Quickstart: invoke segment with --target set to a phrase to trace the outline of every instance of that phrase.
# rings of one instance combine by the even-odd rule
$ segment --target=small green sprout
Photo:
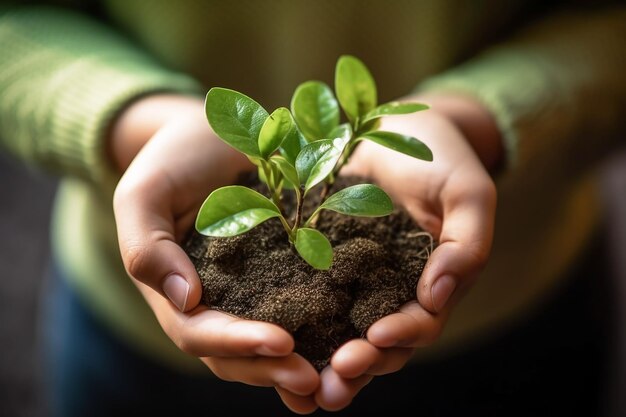
[[[370,72],[362,62],[353,56],[344,55],[339,58],[335,71],[335,92],[327,85],[319,81],[307,81],[297,87],[291,101],[291,110],[281,106],[270,114],[254,100],[239,92],[223,88],[213,88],[207,93],[205,106],[208,122],[217,135],[226,143],[244,154],[258,167],[259,177],[268,187],[269,198],[247,187],[234,185],[220,188],[212,192],[204,202],[196,218],[196,230],[203,235],[218,237],[234,236],[246,232],[270,218],[278,218],[286,230],[289,240],[303,259],[314,268],[326,270],[332,265],[333,251],[329,240],[314,227],[321,210],[331,210],[347,215],[373,217],[385,216],[393,211],[392,201],[382,189],[372,184],[362,184],[350,186],[330,195],[336,178],[362,139],[369,140],[394,150],[422,160],[432,161],[432,154],[429,148],[416,138],[395,133],[378,130],[380,118],[384,116],[406,114],[428,109],[425,104],[408,102],[394,102],[378,105],[376,85]],[[310,191],[321,185],[319,206],[305,219],[303,213],[303,204]],[[286,213],[282,204],[282,195],[287,191],[295,193],[296,213]],[[340,108],[348,121],[340,124]]]

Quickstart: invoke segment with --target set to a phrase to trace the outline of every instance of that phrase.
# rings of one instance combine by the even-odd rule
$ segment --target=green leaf
[[[332,246],[326,237],[320,232],[314,229],[308,228],[299,228],[296,233],[295,245],[296,249],[302,258],[309,264],[316,269],[325,270],[329,269],[332,264],[333,256]]]
[[[361,125],[384,116],[391,115],[396,115],[407,114],[429,109],[429,106],[419,103],[390,102],[379,106],[362,117],[360,121]]]
[[[291,107],[295,120],[305,137],[310,141],[329,138],[329,134],[339,123],[339,106],[330,87],[323,83],[318,81],[307,81],[297,87],[292,98]]]
[[[302,148],[309,143],[300,131],[295,122],[294,122],[291,129],[285,138],[283,142],[280,147],[280,153],[293,165],[295,165],[295,161]]]
[[[375,82],[367,67],[358,59],[352,56],[346,55],[340,57],[337,63],[335,71],[335,90],[340,104],[350,121],[354,123],[358,117],[363,116],[375,108],[377,104],[377,92]]]
[[[363,134],[361,137],[367,139],[391,149],[425,161],[433,161],[433,156],[431,151],[424,143],[413,137],[392,132],[382,131],[374,131]]]
[[[270,158],[270,162],[278,168],[282,174],[285,179],[290,183],[296,186],[299,186],[299,181],[298,174],[295,167],[291,164],[283,156],[275,155]]]
[[[267,111],[255,101],[245,95],[233,90],[215,87],[208,91],[205,102],[205,109],[208,122],[217,135],[228,144],[246,155],[256,157],[261,156],[258,144],[259,133],[268,115]]]
[[[293,122],[292,116],[287,108],[282,107],[275,110],[265,121],[261,129],[258,140],[258,144],[261,155],[265,160],[278,149],[291,130]]]
[[[281,216],[280,211],[272,201],[255,191],[242,186],[226,186],[213,191],[206,199],[201,207],[197,217],[195,226],[197,231],[203,235],[220,237],[233,236],[246,232],[261,223],[271,218]]]
[[[333,139],[325,139],[310,143],[303,148],[297,158],[295,165],[301,185],[305,186],[305,192],[309,190],[322,181],[331,173],[338,161],[344,148],[345,144],[341,139],[331,140]]]
[[[331,210],[348,215],[370,217],[376,217],[388,215],[393,211],[393,205],[389,196],[380,187],[370,184],[360,184],[345,188],[331,195],[319,208]]]
[[[343,123],[332,130],[327,138],[336,139],[341,139],[347,143],[352,137],[353,132],[352,127],[349,123]]]

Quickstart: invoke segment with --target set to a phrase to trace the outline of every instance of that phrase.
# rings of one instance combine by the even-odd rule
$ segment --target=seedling
[[[302,258],[314,268],[326,270],[332,265],[333,251],[329,240],[315,228],[317,217],[322,210],[331,210],[347,215],[372,217],[385,216],[393,211],[392,201],[382,189],[372,184],[362,184],[351,186],[330,195],[336,178],[362,140],[369,140],[389,148],[422,160],[432,161],[433,157],[429,148],[416,138],[392,132],[378,130],[380,118],[384,116],[406,114],[428,109],[425,104],[410,102],[390,102],[378,106],[375,81],[366,66],[354,56],[344,55],[339,58],[335,70],[335,91],[321,81],[307,81],[297,87],[291,100],[291,109],[280,107],[269,114],[260,104],[240,92],[223,88],[211,88],[206,97],[205,106],[208,122],[217,135],[226,143],[244,154],[258,167],[259,177],[268,187],[269,198],[245,186],[232,185],[216,189],[207,197],[196,218],[196,230],[205,236],[226,237],[242,234],[270,218],[278,218],[287,232],[288,238]],[[303,214],[303,204],[313,190],[320,193],[318,206],[306,219]],[[296,207],[294,213],[286,213],[283,207],[283,193],[289,191],[295,194]],[[348,121],[340,124],[340,107]]]

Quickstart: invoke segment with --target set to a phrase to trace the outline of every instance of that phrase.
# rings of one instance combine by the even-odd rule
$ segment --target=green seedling
[[[234,236],[246,232],[270,218],[278,218],[286,230],[289,240],[303,259],[314,268],[326,270],[332,265],[333,251],[329,240],[314,227],[321,210],[332,210],[346,215],[374,217],[389,215],[393,210],[392,201],[382,189],[372,184],[362,184],[351,186],[330,195],[335,180],[361,140],[369,140],[394,150],[422,160],[431,161],[433,157],[429,148],[418,139],[392,132],[379,130],[379,120],[385,116],[406,114],[428,109],[425,104],[409,102],[391,102],[378,105],[375,81],[366,66],[354,56],[340,56],[335,69],[335,91],[321,81],[307,81],[297,87],[292,98],[290,109],[281,106],[270,114],[258,103],[242,93],[224,88],[213,88],[207,93],[205,106],[208,122],[217,135],[226,143],[244,154],[258,167],[259,177],[267,186],[269,198],[247,187],[235,185],[216,189],[207,197],[196,218],[196,230],[203,235],[218,237]],[[303,214],[303,204],[313,190],[319,193],[319,205],[306,219]],[[294,213],[285,212],[282,202],[284,192],[294,192],[296,207]],[[348,121],[341,124],[340,108]]]

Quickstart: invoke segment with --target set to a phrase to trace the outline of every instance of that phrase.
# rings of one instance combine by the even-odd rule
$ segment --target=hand
[[[111,136],[111,154],[119,169],[125,171],[115,191],[114,206],[121,255],[127,271],[152,309],[164,331],[182,351],[200,358],[219,378],[260,386],[274,386],[287,406],[297,413],[309,413],[317,408],[312,396],[319,383],[319,376],[309,362],[293,352],[294,342],[290,334],[279,327],[269,323],[244,320],[210,309],[200,303],[202,288],[195,268],[179,244],[194,222],[196,213],[209,192],[218,187],[232,183],[240,172],[250,167],[248,161],[217,138],[208,125],[202,100],[172,96],[152,96],[138,102],[125,111],[115,124]]]
[[[477,104],[466,98],[433,98],[430,110],[410,115],[389,117],[384,120],[381,129],[416,136],[432,149],[434,162],[420,161],[368,141],[361,142],[344,173],[360,175],[370,178],[388,192],[397,204],[404,206],[417,223],[433,235],[438,244],[429,259],[418,284],[416,301],[407,303],[399,312],[380,319],[368,329],[367,338],[349,341],[334,354],[330,365],[321,373],[321,384],[316,395],[316,402],[325,410],[338,410],[348,405],[361,388],[375,376],[394,372],[402,368],[410,358],[415,348],[433,343],[439,336],[453,307],[472,284],[488,259],[492,240],[496,202],[496,189],[483,162],[490,168],[495,167],[501,153],[500,139],[494,126],[471,124],[491,120]],[[485,141],[494,141],[491,146]]]

